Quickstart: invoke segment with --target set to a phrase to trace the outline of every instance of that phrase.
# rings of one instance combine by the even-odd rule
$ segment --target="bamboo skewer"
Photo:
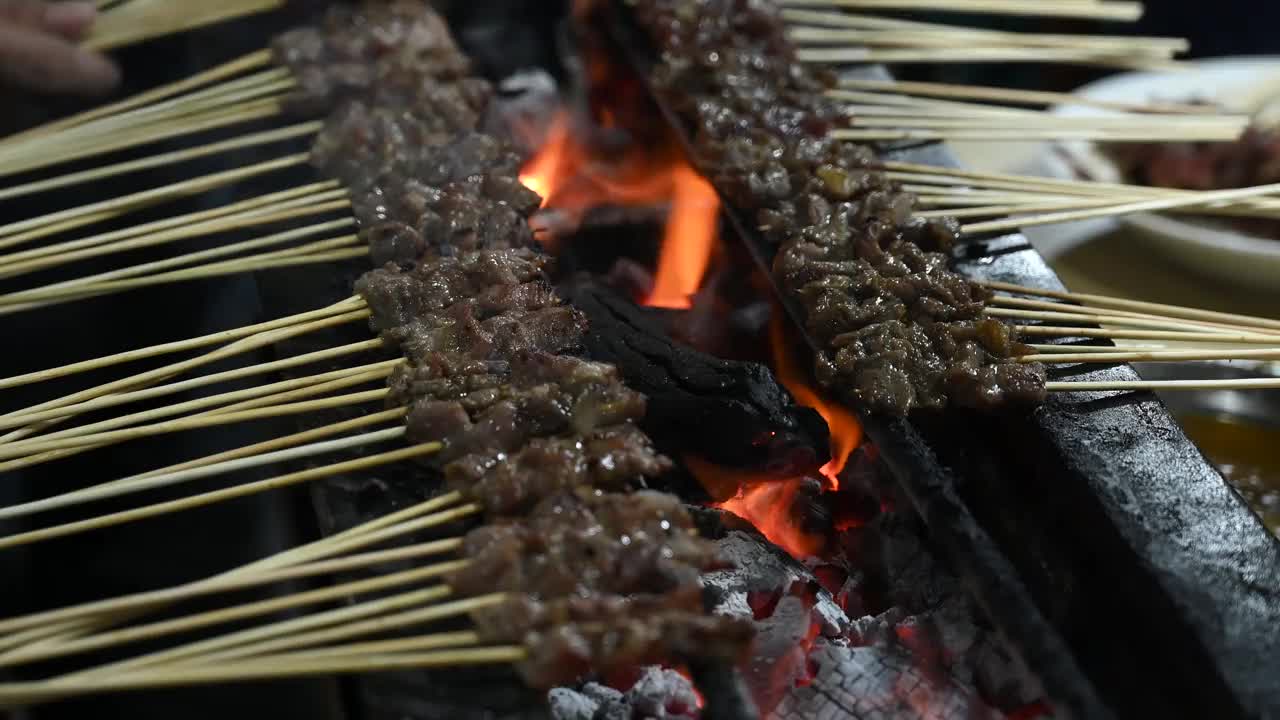
[[[1280,378],[1250,378],[1230,380],[1171,380],[1149,381],[1090,381],[1050,382],[1046,383],[1046,390],[1050,392],[1117,391],[1144,391],[1213,390],[1217,391],[1230,390],[1247,390],[1280,389]]]
[[[51,510],[107,499],[158,488],[165,487],[274,463],[319,455],[403,437],[405,433],[405,427],[394,427],[386,430],[296,447],[246,458],[158,476],[125,484],[114,484],[110,487],[97,486],[19,505],[0,508],[0,520],[17,518]]]
[[[1210,106],[1161,102],[1155,103],[1134,103],[1088,98],[1075,94],[1002,88],[987,86],[889,80],[876,80],[844,77],[838,81],[838,87],[845,91],[852,90],[870,91],[877,94],[889,92],[934,98],[944,98],[983,102],[994,102],[1022,105],[1044,106],[1067,105],[1085,106],[1120,112],[1135,113],[1183,114],[1192,115],[1217,111]],[[829,91],[830,96],[840,99],[840,90]]]
[[[39,299],[38,293],[53,293],[55,298],[65,296],[69,299],[80,299],[83,295],[94,296],[111,292],[113,287],[104,283],[108,281],[133,278],[137,276],[152,278],[151,282],[163,282],[167,276],[172,281],[184,278],[170,275],[166,276],[154,272],[237,254],[246,251],[285,243],[330,230],[349,228],[355,224],[353,217],[322,223],[197,252],[187,253],[173,257],[55,283],[28,290],[0,295],[0,306],[9,305],[7,309],[0,309],[0,314],[28,309],[35,306],[54,303],[34,303],[31,299]],[[255,259],[270,258],[270,254],[239,257],[238,262],[250,262]],[[215,267],[229,267],[206,264],[188,270],[206,272]],[[306,254],[308,245],[289,249],[289,254]],[[26,293],[38,294],[35,298]],[[113,289],[128,289],[117,286]]]
[[[0,156],[7,162],[29,162],[44,156],[62,157],[71,152],[98,154],[109,151],[117,140],[123,138],[139,138],[142,145],[155,141],[145,135],[157,135],[163,129],[183,135],[198,131],[215,118],[230,116],[279,103],[297,84],[283,69],[269,71],[222,83],[190,95],[152,105],[69,129],[44,137],[32,138],[17,146],[0,145]],[[196,127],[185,131],[177,120]],[[14,170],[6,168],[10,175]]]
[[[343,195],[343,191],[334,190],[320,195],[327,201],[316,203],[309,197],[298,198],[271,208],[266,208],[152,234],[137,236],[117,242],[101,244],[69,252],[43,252],[43,256],[30,260],[0,265],[0,278],[10,278],[82,260],[205,236],[228,232],[238,229],[268,225],[288,220],[311,217],[349,209],[350,203]]]
[[[1018,48],[1065,48],[1103,53],[1120,53],[1166,59],[1189,49],[1186,40],[1162,38],[1054,35],[1031,33],[980,33],[961,26],[938,25],[927,29],[882,29],[836,28],[795,25],[788,30],[787,35],[792,42],[800,47],[838,45],[865,47],[955,48],[971,45]]]
[[[0,175],[10,175],[116,151],[135,146],[151,144],[163,140],[191,135],[278,116],[283,112],[284,94],[276,96],[218,109],[194,117],[182,117],[131,128],[127,131],[109,133],[105,137],[85,139],[81,142],[74,142],[74,138],[69,138],[67,143],[47,152],[38,152],[39,148],[21,148],[6,156]]]
[[[54,651],[88,631],[173,601],[172,594],[178,592],[201,594],[225,591],[248,585],[307,576],[409,555],[437,553],[460,547],[458,539],[322,562],[313,561],[454,521],[478,512],[480,507],[470,504],[444,511],[437,510],[461,499],[458,493],[451,493],[305,546],[281,553],[231,572],[169,591],[145,594],[17,619],[6,624],[21,627],[43,623],[37,630],[51,626],[60,633],[56,641],[43,641],[37,648],[23,643],[22,653]],[[174,659],[200,652],[280,634],[286,628],[292,631],[325,625],[341,616],[346,622],[368,613],[357,606],[281,622],[265,628],[256,628],[114,664],[74,676],[92,675]],[[379,612],[391,611],[391,598],[369,604]],[[84,620],[85,613],[97,613],[98,621]],[[396,606],[403,607],[422,602],[422,597]],[[264,568],[285,568],[271,571],[264,577]],[[165,635],[173,630],[162,623]],[[292,567],[305,558],[308,564]],[[454,563],[455,569],[466,563]]]
[[[271,373],[329,359],[380,349],[385,345],[381,338],[303,354],[278,360],[220,372],[163,385],[105,396],[75,404],[29,413],[18,411],[0,417],[0,429],[7,429],[46,420],[98,410],[173,394],[224,382]]]
[[[1061,34],[999,30],[994,28],[896,18],[839,11],[821,11],[784,8],[780,14],[791,30],[793,37],[810,33],[822,33],[842,41],[845,33],[874,31],[891,36],[899,35],[910,38],[944,36],[962,38],[971,43],[978,44],[985,42],[1021,46],[1097,48],[1127,50],[1165,55],[1181,53],[1191,50],[1189,40],[1179,37],[1160,37],[1143,35],[1085,34],[1081,33]],[[964,90],[952,90],[950,84],[907,82],[904,87],[917,87],[922,95],[935,90],[940,85],[946,88],[941,97],[952,96]],[[1194,112],[1205,112],[1206,106],[1175,104],[1170,107],[1185,109],[1195,108]],[[1057,100],[1046,101],[1043,97],[1032,96],[1035,100],[1029,104],[1055,104]],[[860,79],[852,78],[851,88],[858,85]],[[983,99],[1000,100],[1004,98],[987,96]],[[1030,98],[1015,94],[1025,102]],[[893,83],[890,79],[876,82]],[[975,86],[954,86],[961,89]]]
[[[131,110],[209,85],[230,77],[261,68],[270,64],[273,58],[272,50],[265,49],[257,51],[184,79],[144,92],[121,101],[83,112],[73,116],[12,135],[0,141],[0,148],[26,141],[34,137],[51,135],[57,132],[89,123],[97,119],[123,115]]]
[[[277,211],[311,204],[314,198],[321,198],[325,202],[333,199],[328,193],[339,191],[336,181],[325,181],[258,196],[213,208],[145,223],[76,240],[0,255],[0,268],[29,260],[80,249],[125,241],[145,235],[194,226],[209,227],[208,223],[215,221],[229,221],[234,218],[242,219],[264,215]]]
[[[108,145],[121,136],[138,137],[144,128],[153,132],[158,128],[168,128],[181,134],[181,126],[171,121],[183,119],[190,124],[247,108],[251,101],[264,99],[279,100],[297,84],[287,70],[282,68],[265,71],[233,80],[227,80],[190,94],[148,105],[43,136],[33,137],[16,146],[0,144],[0,156],[10,160],[17,158],[30,158],[45,153],[55,153],[74,147],[84,150]],[[142,143],[152,142],[144,136]]]
[[[222,0],[214,3],[176,4],[168,0],[131,0],[120,7],[104,14],[85,42],[86,47],[102,50],[109,49],[173,33],[191,30],[236,18],[282,8],[285,0]]]
[[[1069,180],[991,173],[984,173],[898,162],[887,162],[885,166],[888,179],[906,182],[937,184],[943,186],[931,192],[938,193],[951,192],[962,194],[972,189],[990,190],[1001,189],[1024,193],[1037,192],[1056,197],[1066,196],[1106,198],[1114,202],[1166,198],[1181,198],[1189,201],[1201,198],[1205,193],[1201,191],[1159,188],[1087,181]],[[1167,210],[1173,212],[1256,216],[1265,211],[1280,210],[1280,200],[1263,196],[1243,198],[1235,201],[1207,201],[1202,206],[1191,202]]]
[[[1039,213],[1084,208],[1104,207],[1113,203],[1111,201],[1095,200],[1080,200],[1074,201],[1046,202],[1042,204],[1031,203],[1027,204],[964,206],[958,208],[952,207],[945,207],[941,209],[924,210],[913,213],[913,217],[928,218],[942,218],[951,217],[956,219],[1001,217],[1014,215],[1020,213]]]
[[[174,512],[178,512],[294,485],[334,475],[361,470],[435,453],[442,447],[439,443],[425,444],[280,476],[266,480],[242,484],[233,487],[101,516],[86,520],[21,533],[0,538],[0,549],[6,549],[131,522]]]
[[[125,416],[101,421],[53,434],[43,435],[35,441],[75,436],[143,421],[180,414],[187,411],[237,403],[241,400],[267,397],[286,391],[326,384],[330,381],[392,368],[401,361],[393,360],[281,381],[184,402],[179,405],[171,405]],[[177,391],[198,387],[236,377],[247,377],[260,372],[260,365],[224,373],[210,381],[200,378],[168,386],[159,391],[143,390],[90,401],[84,404],[45,411],[37,419],[22,415],[6,419],[4,427],[14,427],[58,417],[73,415],[135,401],[141,398],[157,397]],[[295,357],[269,365],[294,366],[314,361],[311,357],[294,363]],[[357,352],[365,348],[357,347],[368,343],[356,343],[356,348],[348,351],[344,348],[342,353],[325,352],[314,354],[335,357],[348,352]],[[118,403],[113,400],[122,397]]]
[[[1143,5],[1139,2],[1126,2],[1119,0],[1100,2],[1088,2],[1077,0],[779,0],[778,4],[784,8],[803,7],[830,7],[863,10],[883,10],[904,11],[908,10],[951,11],[975,14],[992,14],[1022,16],[1072,18],[1124,21],[1136,21],[1143,15]]]
[[[497,646],[416,653],[403,653],[381,656],[346,657],[278,666],[268,659],[258,663],[237,663],[228,667],[188,668],[172,673],[145,673],[85,681],[58,683],[16,683],[0,687],[0,707],[14,707],[69,698],[76,695],[252,680],[281,679],[325,675],[439,668],[453,668],[471,665],[499,665],[520,662],[527,657],[528,651],[522,646]]]
[[[148,170],[188,161],[224,152],[260,146],[307,136],[315,133],[323,126],[323,122],[315,121],[296,124],[285,128],[254,133],[227,140],[202,145],[192,148],[163,153],[137,160],[127,161],[6,188],[0,189],[0,201],[95,181],[144,170]]]
[[[1125,54],[1119,51],[1059,48],[1047,48],[995,46],[972,46],[968,47],[942,47],[878,49],[851,47],[832,48],[818,47],[804,47],[796,50],[796,59],[806,63],[862,64],[880,63],[891,64],[918,63],[998,63],[1015,62],[1038,63],[1067,63],[1129,69],[1160,70],[1184,69],[1184,65],[1178,61],[1155,56]]]
[[[52,647],[51,636],[35,637],[48,630],[58,630],[57,637],[63,643],[83,637],[88,633],[103,629],[117,622],[192,598],[243,590],[259,586],[361,569],[384,564],[447,554],[462,548],[461,538],[453,538],[327,561],[312,563],[260,575],[229,579],[212,578],[208,581],[189,584],[174,589],[141,594],[125,598],[128,602],[102,603],[103,607],[111,610],[100,610],[95,614],[83,613],[69,621],[36,626],[41,633],[21,633],[29,637],[43,641],[41,647]],[[33,649],[34,642],[22,642],[14,648]],[[125,663],[132,667],[137,663]],[[84,675],[98,674],[92,671]]]
[[[1153,141],[1166,138],[1232,141],[1238,139],[1248,123],[1234,119],[1187,122],[1189,116],[1155,119],[1135,117],[1069,116],[998,117],[984,114],[967,116],[957,113],[948,113],[948,117],[929,117],[914,113],[910,115],[855,115],[848,120],[848,127],[854,130],[874,128],[947,131],[1008,131],[1080,133],[1096,133],[1107,138],[1118,135],[1144,133]]]
[[[349,656],[395,653],[418,652],[448,648],[476,646],[481,645],[481,636],[476,631],[459,631],[416,636],[330,647],[286,654],[272,655],[268,658],[273,665],[278,666],[299,660],[328,659]],[[196,664],[200,666],[208,665],[209,661],[203,660]]]
[[[1069,311],[1071,306],[1063,306],[1061,313],[1045,310],[1017,310],[1006,307],[989,307],[983,312],[994,318],[1007,318],[1019,320],[1042,320],[1042,322],[1076,323],[1088,325],[1110,325],[1118,327],[1160,329],[1166,331],[1211,332],[1226,336],[1242,332],[1240,328],[1218,328],[1200,324],[1184,323],[1178,320],[1163,318],[1158,319],[1136,318],[1132,316],[1103,314],[1079,313],[1079,311]],[[1252,332],[1250,334],[1266,334],[1273,342],[1280,343],[1280,333]]]
[[[64,680],[112,677],[122,673],[151,667],[175,665],[191,659],[248,643],[264,641],[283,636],[360,620],[405,608],[414,607],[441,600],[449,596],[451,589],[442,585],[434,585],[427,588],[400,593],[376,600],[363,601],[346,606],[233,632],[124,660],[66,676]]]
[[[1280,320],[1164,304],[1124,299],[1098,295],[1037,288],[995,281],[981,281],[982,285],[993,290],[1017,294],[1046,297],[1087,306],[1157,314],[1168,317],[1207,321],[1231,325],[1250,326],[1280,330]]]
[[[942,128],[914,128],[898,129],[894,127],[874,128],[863,127],[859,128],[840,128],[831,131],[830,137],[840,140],[864,142],[917,141],[970,141],[983,140],[1016,142],[1023,141],[1084,140],[1098,142],[1135,142],[1152,141],[1152,132],[1145,132],[1140,129],[1070,128],[1055,129],[1051,128],[985,128],[979,127],[950,129]],[[1170,131],[1160,133],[1159,139],[1167,141],[1183,140],[1187,141],[1205,139],[1205,134],[1200,132],[1177,133]],[[1235,139],[1223,136],[1217,139]]]
[[[1067,344],[1027,344],[1026,346],[1042,354],[1091,353],[1136,352],[1143,352],[1168,349],[1169,346],[1157,344],[1131,345],[1111,344],[1097,345],[1069,343]]]
[[[1037,362],[1054,364],[1093,363],[1171,362],[1243,360],[1280,360],[1280,347],[1255,350],[1220,350],[1162,351],[1157,350],[1138,352],[1095,352],[1073,353],[1067,352],[1030,355],[1019,357],[1017,361],[1026,363]]]
[[[1040,111],[999,107],[952,101],[930,100],[896,95],[844,90],[829,90],[828,95],[844,101],[843,110],[847,115],[886,115],[907,113],[924,117],[946,117],[953,113],[968,117],[987,117],[1003,119],[1044,117],[1049,116]]]
[[[347,530],[319,541],[277,554],[244,566],[224,575],[231,577],[265,572],[305,562],[312,562],[339,554],[369,547],[406,534],[426,529],[480,512],[480,507],[473,503],[460,505],[464,499],[461,493],[452,491]],[[441,511],[450,506],[453,510]]]
[[[316,321],[296,328],[287,328],[250,337],[196,358],[67,396],[35,405],[0,417],[43,411],[123,392],[146,388],[157,382],[163,382],[187,370],[225,358],[242,354],[250,350],[348,321],[343,315],[327,320]],[[326,381],[322,378],[300,390],[263,395],[257,399],[239,402],[199,414],[194,417],[257,407],[352,385],[349,379],[359,376],[359,371],[340,376],[339,380]],[[10,443],[45,429],[47,425],[59,423],[75,415],[69,415],[58,419],[36,422],[24,429],[7,434],[0,440]]]
[[[324,409],[365,402],[371,399],[359,393],[303,403],[307,399],[327,395],[333,391],[374,382],[385,378],[387,371],[377,370],[366,373],[352,374],[329,381],[201,412],[183,419],[196,424],[196,428],[229,424],[293,414],[311,409]],[[135,439],[123,431],[118,435],[96,436],[83,443],[65,448],[18,455],[18,459],[0,462],[0,472],[34,466]],[[169,421],[180,424],[161,423],[134,429],[139,431],[138,438],[190,429],[179,421]],[[256,416],[247,411],[262,409],[262,414]],[[36,442],[45,438],[38,438],[28,442]]]
[[[261,419],[291,415],[305,412],[368,402],[384,398],[388,392],[386,388],[318,400],[292,403],[277,403],[250,410],[201,415],[135,427],[82,434],[80,428],[12,443],[0,446],[0,459],[28,458],[42,455],[51,451],[100,446],[163,434]],[[357,385],[384,379],[391,371],[390,367],[360,373],[346,374],[323,384],[333,388],[340,385]],[[312,383],[292,392],[303,393],[318,386]],[[114,426],[123,423],[125,419],[117,419],[103,422]],[[168,414],[172,411],[165,407],[160,413]]]
[[[239,448],[209,455],[198,459],[127,477],[107,484],[125,484],[150,478],[163,474],[197,468],[225,461],[254,456],[258,454],[296,446],[348,431],[383,423],[402,419],[409,410],[404,407],[399,407],[368,415],[362,416]]]
[[[200,356],[114,381],[12,412],[0,417],[43,411],[91,400],[115,393],[143,388],[190,370],[284,340],[367,317],[368,311],[354,311],[320,318],[291,326],[280,321],[262,324],[268,327],[276,323],[280,326],[241,339]],[[12,442],[44,429],[43,423],[37,423],[32,427],[6,434],[0,441]],[[352,305],[343,302],[325,310],[342,310]],[[163,345],[135,352],[155,351],[162,355]],[[77,369],[92,368],[97,361],[90,361]],[[314,316],[313,312],[294,317]],[[57,423],[61,420],[50,420],[44,423]],[[0,469],[8,464],[0,463]],[[102,359],[111,360],[120,356]]]
[[[223,171],[170,185],[12,223],[0,227],[0,247],[10,247],[29,239],[23,233],[65,220],[74,219],[102,212],[147,206],[166,200],[197,194],[252,177],[303,164],[309,159],[309,153],[299,153],[231,170]],[[15,241],[14,237],[20,237],[24,240]]]
[[[131,596],[128,603],[112,602],[110,612],[98,611],[95,616],[81,614],[76,625],[66,623],[56,626],[92,632],[109,626],[114,621],[129,618],[191,598],[242,590],[259,586],[367,568],[373,566],[447,554],[458,551],[462,546],[461,538],[452,538],[331,560],[306,564],[258,575],[230,578],[213,578],[174,589]],[[192,651],[185,646],[160,654],[164,660],[170,661]],[[149,657],[120,663],[130,668],[151,664],[155,660]],[[227,645],[228,636],[221,636],[216,643],[197,643],[202,648]],[[415,603],[446,596],[447,592],[436,591],[433,597],[416,596]],[[449,569],[461,566],[456,560],[431,566]],[[79,639],[63,633],[60,637],[62,644]],[[41,647],[52,648],[54,643],[45,643]],[[100,674],[97,669],[82,675]],[[250,633],[259,637],[264,633],[259,632]],[[110,671],[118,670],[113,664]]]
[[[10,304],[0,303],[0,315],[7,315],[38,308],[130,290],[166,284],[303,265],[338,262],[368,256],[368,248],[359,244],[356,235],[314,243],[303,247],[264,253],[172,272],[139,278],[101,283],[74,289],[51,290],[41,293],[42,298],[22,303]],[[335,248],[324,252],[315,252],[326,247]]]
[[[9,667],[94,651],[256,617],[341,599],[348,596],[370,593],[434,579],[452,572],[465,565],[466,561],[450,561],[373,578],[347,582],[324,588],[295,593],[281,597],[247,603],[231,607],[104,633],[44,647],[32,647],[0,656],[0,667]]]
[[[135,277],[159,270],[165,270],[237,254],[249,250],[254,250],[305,238],[314,235],[353,227],[356,222],[354,218],[347,217],[278,233],[255,239],[220,246],[207,250],[187,253],[167,259],[133,265],[116,270],[85,276],[72,280],[49,284],[45,288],[61,288],[91,285],[97,282]],[[12,298],[19,293],[11,293],[0,298]]]
[[[232,578],[217,577],[168,589],[136,594],[122,598],[79,606],[51,613],[44,613],[48,619],[31,616],[16,619],[23,623],[0,623],[12,628],[66,626],[67,620],[104,619],[146,611],[203,596],[233,592],[275,583],[343,572],[396,562],[449,554],[460,550],[464,544],[461,538],[450,538],[331,560],[303,564],[266,573]]]
[[[365,636],[371,636],[426,624],[503,604],[510,601],[510,597],[502,592],[477,597],[462,599],[385,615],[358,622],[352,622],[304,633],[293,634],[271,640],[247,644],[195,658],[178,664],[183,667],[203,667],[232,660],[239,662],[269,655],[274,664],[289,659],[317,657],[309,652],[280,655],[275,653],[337,642]],[[353,653],[353,647],[337,652],[338,655],[361,654],[369,650],[361,648]],[[319,651],[319,656],[325,657],[334,652],[332,648],[327,651]]]
[[[160,344],[1,379],[0,390],[46,381],[144,359],[208,347],[214,345],[268,335],[277,331],[301,326],[319,329],[330,325],[311,325],[318,322],[329,323],[335,317],[343,317],[345,322],[368,318],[362,297],[355,296],[321,309],[293,315],[282,318],[183,340]],[[127,387],[139,385],[152,377],[147,372],[112,384],[68,396],[59,400],[40,404],[28,409],[41,409],[55,406],[54,402],[76,402]],[[157,370],[162,371],[180,372],[200,365],[185,366],[185,362]],[[162,377],[166,372],[161,372],[153,377]]]
[[[331,572],[350,568],[333,564],[350,562],[359,557],[390,557],[379,552],[332,561],[327,559],[344,553],[343,544],[376,531],[404,527],[395,537],[450,523],[479,511],[476,506],[443,510],[462,501],[459,494],[451,493],[363,524],[342,533],[315,541],[206,579],[180,585],[174,588],[146,592],[0,620],[0,632],[9,633],[34,627],[47,627],[87,618],[112,618],[207,594],[227,592],[286,579],[296,579],[301,571]],[[436,541],[418,546],[424,553],[429,546],[446,553],[461,547],[461,540],[456,538]],[[412,527],[405,525],[409,521],[416,522]],[[403,548],[387,552],[402,552]]]
[[[1120,329],[1104,329],[1058,326],[1018,325],[1013,327],[1021,335],[1047,337],[1103,338],[1136,339],[1241,344],[1271,345],[1277,341],[1276,335],[1261,335],[1249,333],[1235,334],[1204,332],[1161,331]]]
[[[1176,320],[1191,327],[1219,330],[1240,331],[1279,334],[1269,332],[1275,328],[1268,327],[1266,318],[1250,318],[1241,315],[1242,321],[1230,323],[1190,319],[1165,314],[1147,313],[1054,301],[1037,300],[1001,295],[996,295],[988,301],[988,305],[1084,314],[1102,315],[1107,317],[1138,318],[1153,320]]]
[[[987,233],[1039,225],[1052,224],[1125,214],[1163,210],[1185,206],[1263,196],[1280,192],[1280,184],[1270,184],[1248,188],[1202,192],[1195,199],[1181,198],[1164,198],[1124,203],[1097,209],[1071,210],[1040,215],[1020,216],[1015,218],[963,225],[961,233],[968,235]]]

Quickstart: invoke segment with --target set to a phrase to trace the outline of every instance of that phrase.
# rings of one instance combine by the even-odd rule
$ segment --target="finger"
[[[48,4],[42,0],[0,0],[0,20],[8,24],[22,25],[29,28],[38,29],[44,26],[45,13],[48,9]]]
[[[80,40],[86,35],[97,18],[98,14],[96,7],[90,2],[55,2],[47,5],[44,11],[43,21],[45,29],[73,40]]]
[[[83,37],[97,17],[97,11],[93,3],[80,1],[68,2],[46,2],[42,0],[0,0],[0,21],[10,24],[37,30],[44,30],[77,40]]]
[[[100,54],[85,50],[60,37],[19,27],[0,27],[0,77],[25,87],[43,92],[93,95],[107,92],[119,83],[119,73],[115,65]]]

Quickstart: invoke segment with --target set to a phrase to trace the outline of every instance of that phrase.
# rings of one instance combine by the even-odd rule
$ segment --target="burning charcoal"
[[[725,361],[673,343],[664,332],[627,301],[602,290],[581,286],[570,291],[574,304],[586,314],[593,329],[584,340],[589,357],[617,365],[628,385],[648,396],[648,411],[641,426],[663,447],[695,453],[721,465],[767,472],[782,478],[815,472],[828,458],[826,424],[814,410],[799,407],[766,367],[758,364]]]
[[[698,716],[698,697],[689,681],[682,675],[672,670],[652,666],[643,669],[639,680],[625,693],[594,683],[587,683],[580,691],[559,687],[548,694],[553,720],[695,720]]]
[[[641,717],[662,718],[669,718],[673,720],[696,717],[699,703],[697,695],[689,680],[676,671],[657,667],[650,667],[645,669],[641,677],[626,694],[626,699]]]
[[[809,659],[817,671],[810,683],[789,693],[777,707],[774,716],[782,720],[797,720],[816,717],[846,717],[861,720],[996,720],[1004,716],[985,704],[970,690],[930,678],[915,665],[911,656],[895,647],[844,647],[819,638]]]
[[[548,692],[547,698],[552,718],[556,720],[595,720],[600,704],[583,694],[567,688],[554,688]]]

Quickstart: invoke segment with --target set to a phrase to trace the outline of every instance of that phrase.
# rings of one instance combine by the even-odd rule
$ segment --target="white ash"
[[[717,541],[722,557],[733,565],[733,569],[703,575],[703,582],[715,598],[715,612],[746,617],[752,615],[747,593],[758,592],[786,594],[796,583],[815,589],[814,621],[820,623],[825,634],[838,635],[848,624],[848,617],[808,568],[757,534],[733,530]]]
[[[816,667],[816,674],[808,685],[792,689],[777,706],[772,716],[778,720],[954,720],[996,720],[1003,716],[985,704],[970,690],[929,677],[910,652],[897,645],[889,644],[867,647],[850,647],[818,639],[810,656],[811,667]]]
[[[548,692],[548,702],[553,720],[694,720],[698,717],[697,696],[690,682],[676,671],[658,667],[649,667],[644,670],[639,680],[625,693],[597,683],[587,683],[579,689],[557,688]]]

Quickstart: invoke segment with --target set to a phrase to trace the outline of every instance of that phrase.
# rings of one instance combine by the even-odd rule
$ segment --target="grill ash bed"
[[[1039,717],[1048,704],[1062,717],[1270,717],[1280,708],[1280,684],[1271,661],[1280,649],[1280,548],[1152,395],[1060,394],[1030,415],[1000,416],[957,411],[912,421],[863,415],[867,441],[847,465],[839,501],[802,491],[786,500],[797,521],[817,527],[847,566],[822,561],[799,563],[733,516],[707,509],[700,522],[740,566],[709,583],[712,602],[746,605],[761,630],[757,661],[740,676],[716,666],[649,672],[626,693],[597,685],[552,691],[549,704],[506,671],[386,675],[349,681],[351,703],[361,717],[687,717],[736,718],[763,699],[779,718],[830,717],[996,717],[996,703],[1010,717]],[[748,442],[749,429],[788,428],[797,447],[822,447],[824,427],[792,402],[762,365],[714,358],[667,338],[672,311],[641,310],[615,294],[580,284],[568,295],[593,318],[592,356],[614,363],[668,415],[651,429],[663,452],[706,454],[769,473],[768,459]],[[314,499],[325,532],[335,532],[422,498],[421,480],[389,472],[338,479],[315,486]],[[1058,289],[1058,279],[1020,234],[968,242],[956,251],[954,268],[971,278]],[[352,263],[347,279],[326,271],[299,270],[264,281],[272,313],[304,311],[318,297],[335,297],[362,268]],[[649,53],[623,11],[612,15],[606,35],[643,76]],[[651,213],[623,211],[578,231],[617,236],[652,231]],[[727,208],[728,243],[739,243],[768,266],[765,244],[733,208]],[[937,165],[953,164],[944,147],[887,148],[884,157]],[[676,473],[670,485],[692,504],[708,500],[693,478]],[[1134,379],[1128,366],[1090,370],[1095,379]],[[459,37],[511,37],[488,26],[460,30]],[[716,426],[667,426],[683,417],[717,418]]]

